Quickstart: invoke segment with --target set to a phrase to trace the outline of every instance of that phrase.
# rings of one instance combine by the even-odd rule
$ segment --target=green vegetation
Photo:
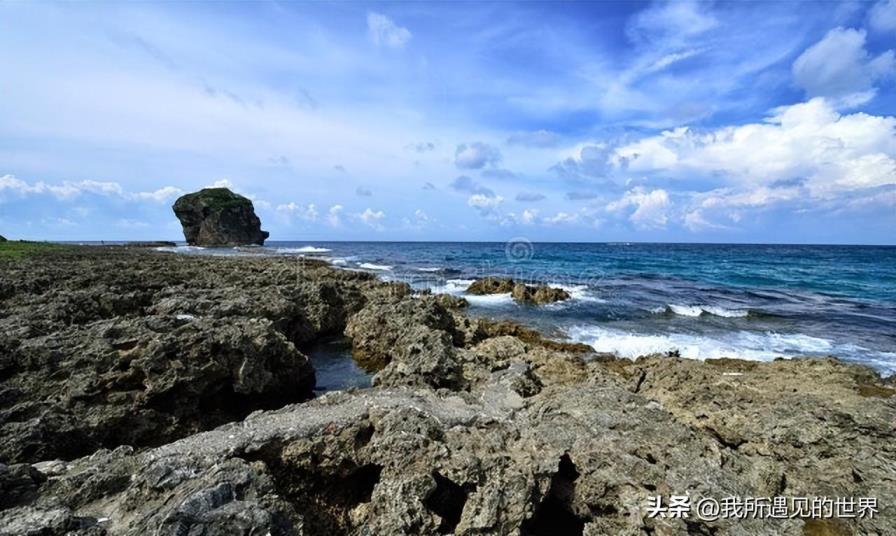
[[[9,240],[0,242],[0,259],[17,259],[36,254],[55,251],[65,248],[66,246],[59,244],[44,242],[14,241]]]
[[[220,209],[241,206],[250,203],[248,199],[225,188],[206,188],[194,193],[183,197],[182,199],[192,202],[196,198],[200,199],[207,206],[214,209]]]

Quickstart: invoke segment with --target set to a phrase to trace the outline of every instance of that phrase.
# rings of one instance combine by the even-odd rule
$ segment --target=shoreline
[[[570,526],[574,533],[638,534],[644,531],[736,533],[825,534],[804,519],[691,521],[649,518],[645,511],[649,495],[685,493],[693,497],[802,495],[875,496],[881,509],[873,519],[824,520],[822,529],[881,533],[896,530],[896,493],[888,483],[895,460],[896,384],[868,367],[827,357],[760,361],[645,356],[634,360],[596,353],[580,344],[550,340],[522,324],[468,316],[457,299],[412,293],[408,286],[316,261],[297,263],[282,257],[173,256],[131,248],[58,247],[0,261],[1,399],[8,401],[0,416],[0,497],[0,526],[25,529],[55,523],[118,535],[140,530],[224,527],[247,520],[276,534],[356,534],[364,527],[377,533],[540,533],[543,526]],[[312,396],[314,363],[302,351],[326,337],[350,336],[355,360],[376,371],[373,387]]]

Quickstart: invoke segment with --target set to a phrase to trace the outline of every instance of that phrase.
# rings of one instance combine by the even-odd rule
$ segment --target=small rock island
[[[182,225],[185,238],[189,245],[214,247],[248,245],[263,245],[270,233],[261,230],[261,223],[255,212],[251,200],[226,188],[206,188],[196,192],[184,195],[177,199],[172,208]]]

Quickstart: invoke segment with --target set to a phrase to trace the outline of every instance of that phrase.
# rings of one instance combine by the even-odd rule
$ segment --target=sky
[[[226,186],[252,199],[271,240],[473,240],[711,242],[896,244],[896,0],[870,2],[476,3],[383,3],[213,2],[48,3],[0,0],[0,235],[16,239],[73,240],[183,239],[170,206],[179,195],[209,186]]]

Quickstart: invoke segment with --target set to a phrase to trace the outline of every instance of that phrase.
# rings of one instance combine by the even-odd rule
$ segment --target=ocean
[[[588,344],[598,351],[629,358],[650,353],[678,352],[682,357],[697,359],[731,357],[758,360],[829,355],[869,365],[886,375],[896,374],[896,247],[859,246],[611,243],[532,243],[521,238],[505,243],[355,242],[268,242],[264,248],[208,249],[186,247],[160,248],[191,254],[314,256],[344,268],[369,271],[386,280],[406,281],[414,288],[465,296],[470,303],[469,314],[515,319],[537,327],[548,335]],[[568,289],[573,299],[545,306],[517,305],[508,295],[466,296],[464,291],[473,279],[489,275],[508,276],[530,283],[543,283]]]

